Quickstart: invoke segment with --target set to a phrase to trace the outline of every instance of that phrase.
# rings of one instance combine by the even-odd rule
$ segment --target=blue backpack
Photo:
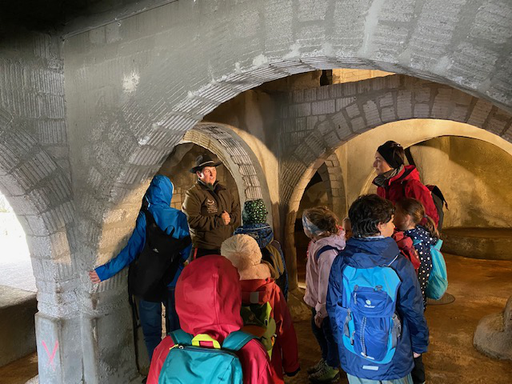
[[[427,297],[432,299],[437,300],[441,299],[447,289],[448,285],[447,274],[447,270],[444,258],[440,250],[443,243],[443,240],[438,240],[436,244],[430,246],[430,250],[432,263],[432,268],[427,287],[425,292]],[[414,240],[414,245],[418,244],[422,241]]]
[[[212,384],[216,383],[239,384],[243,383],[243,374],[241,364],[235,353],[256,337],[240,331],[233,332],[228,335],[221,346],[219,342],[207,334],[192,335],[180,330],[170,333],[175,345],[170,349],[159,376],[159,384],[191,383],[198,384]],[[201,346],[201,342],[211,344],[212,348]]]
[[[344,348],[371,363],[380,364],[387,364],[393,359],[401,332],[401,323],[396,311],[397,294],[401,281],[397,274],[390,266],[398,257],[398,254],[389,264],[365,269],[356,268],[346,265],[342,272],[343,280],[343,288],[342,303],[336,307],[336,321]],[[376,366],[366,365],[362,369],[377,370]]]

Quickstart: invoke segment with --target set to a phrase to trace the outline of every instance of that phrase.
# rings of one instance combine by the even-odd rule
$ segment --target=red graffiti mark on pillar
[[[45,341],[42,341],[42,344],[48,356],[49,360],[48,365],[50,365],[51,366],[53,370],[55,370],[54,361],[55,356],[58,349],[59,344],[57,339],[57,341],[55,343],[53,351],[50,356],[50,353]]]

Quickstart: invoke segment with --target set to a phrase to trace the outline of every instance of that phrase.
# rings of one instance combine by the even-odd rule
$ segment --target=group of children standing
[[[430,247],[436,243],[439,236],[434,222],[426,216],[422,203],[412,198],[401,199],[395,205],[377,195],[365,195],[359,197],[349,208],[349,217],[344,220],[343,227],[339,227],[336,215],[323,206],[304,211],[302,219],[305,234],[311,239],[308,249],[305,302],[312,308],[312,328],[322,352],[322,359],[308,370],[310,381],[314,383],[330,383],[339,377],[339,366],[345,371],[350,383],[368,384],[385,382],[391,384],[416,384],[425,382],[425,374],[421,355],[427,351],[428,341],[428,329],[424,315],[426,304],[426,290],[432,265]]]
[[[429,247],[438,240],[434,222],[426,219],[422,204],[413,199],[403,199],[395,205],[376,195],[365,195],[359,197],[351,206],[342,228],[334,213],[322,206],[305,210],[302,217],[304,232],[311,240],[308,247],[305,303],[311,307],[311,327],[321,349],[321,360],[307,371],[312,383],[331,383],[340,377],[340,367],[347,375],[349,383],[372,384],[378,383],[401,384],[424,383],[425,377],[421,355],[427,351],[429,333],[424,314],[426,303],[425,290],[432,265]],[[224,241],[219,255],[204,256],[193,261],[185,268],[176,285],[176,308],[182,329],[167,336],[154,351],[147,383],[200,382],[202,375],[213,375],[220,383],[228,377],[237,377],[245,383],[283,383],[285,375],[294,376],[299,370],[297,339],[292,320],[282,289],[274,282],[272,264],[262,260],[261,244],[248,234],[237,234]],[[254,318],[263,309],[269,312],[262,326],[247,325],[246,317],[248,310]],[[236,357],[237,363],[227,363],[219,357],[226,349],[222,359]],[[219,351],[215,358],[210,350]]]

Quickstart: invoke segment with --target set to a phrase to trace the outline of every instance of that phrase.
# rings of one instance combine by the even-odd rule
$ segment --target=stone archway
[[[71,184],[67,175],[53,159],[30,134],[16,129],[16,117],[4,109],[0,109],[0,184],[5,196],[11,205],[25,232],[37,288],[38,313],[36,315],[37,348],[40,361],[40,371],[43,375],[55,372],[53,366],[69,364],[68,356],[80,350],[80,345],[65,345],[65,349],[58,348],[60,337],[78,332],[80,323],[77,314],[79,306],[76,293],[77,275],[78,268],[71,256],[69,238],[73,235],[75,215]],[[56,347],[56,354],[52,359],[52,368],[49,363],[50,356],[46,354],[44,345]]]
[[[325,185],[330,205],[334,213],[342,220],[341,214],[345,214],[346,208],[343,174],[338,158],[333,154],[327,158],[323,165],[318,170],[319,173]]]

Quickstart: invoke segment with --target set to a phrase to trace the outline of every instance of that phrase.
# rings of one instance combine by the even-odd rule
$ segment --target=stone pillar
[[[39,380],[40,383],[78,383],[83,382],[82,353],[80,322],[80,318],[66,319],[53,317],[45,315],[39,312],[35,317],[38,362]]]
[[[480,321],[475,332],[473,343],[476,349],[489,356],[495,358],[512,360],[512,295],[509,299],[503,312],[497,314],[493,314],[485,317]]]

